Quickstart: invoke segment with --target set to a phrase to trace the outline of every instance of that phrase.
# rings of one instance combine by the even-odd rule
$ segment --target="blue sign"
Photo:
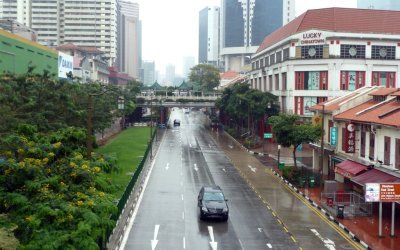
[[[330,143],[332,146],[336,146],[337,144],[337,127],[331,127],[330,130]]]

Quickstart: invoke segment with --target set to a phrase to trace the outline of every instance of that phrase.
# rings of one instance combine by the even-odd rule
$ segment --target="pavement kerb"
[[[328,212],[310,198],[305,194],[298,189],[277,172],[273,169],[270,169],[273,173],[275,175],[279,178],[290,188],[297,193],[304,197],[311,205],[315,207],[319,210],[330,220],[336,224],[343,230],[355,241],[359,243],[368,250],[372,250],[372,249],[367,243],[363,241],[353,233],[341,223],[336,219]],[[269,154],[260,153],[249,150],[238,141],[229,134],[225,132],[225,134],[229,136],[232,140],[236,142],[239,146],[250,154],[255,155],[267,155]]]

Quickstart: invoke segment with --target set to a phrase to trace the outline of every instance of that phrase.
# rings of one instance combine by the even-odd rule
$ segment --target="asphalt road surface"
[[[225,138],[216,137],[214,132],[209,129],[207,117],[200,111],[193,110],[187,114],[181,109],[175,108],[170,115],[171,128],[165,130],[158,150],[152,163],[152,169],[140,202],[136,209],[122,242],[121,249],[167,249],[200,249],[226,249],[230,250],[241,249],[354,249],[348,239],[291,192],[283,188],[279,181],[267,173],[264,167],[259,165],[254,157],[249,156]],[[225,193],[230,210],[228,222],[210,220],[200,221],[197,203],[197,195],[202,185],[218,184]],[[264,185],[259,193],[252,182],[261,181],[256,178],[261,178]],[[173,126],[172,121],[177,118],[182,122],[180,126]],[[236,157],[243,160],[239,165],[231,160]],[[268,200],[261,193],[267,192]],[[296,232],[295,236],[290,229]]]

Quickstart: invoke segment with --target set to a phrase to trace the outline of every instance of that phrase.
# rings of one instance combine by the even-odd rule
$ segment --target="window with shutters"
[[[341,80],[340,89],[343,90],[355,90],[365,86],[365,72],[363,71],[341,71]]]

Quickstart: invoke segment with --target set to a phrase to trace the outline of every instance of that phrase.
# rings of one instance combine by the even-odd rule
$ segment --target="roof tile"
[[[400,25],[394,25],[400,23],[400,11],[379,10],[371,9],[341,8],[325,8],[323,9],[317,9],[309,10],[279,29],[267,36],[258,48],[257,53],[282,40],[294,34],[311,29],[315,29],[339,32],[362,33],[389,34],[400,34]]]

